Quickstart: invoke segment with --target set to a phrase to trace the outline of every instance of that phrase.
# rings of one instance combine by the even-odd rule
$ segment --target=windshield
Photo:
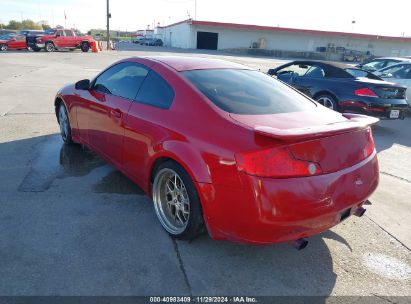
[[[357,78],[358,77],[368,77],[369,72],[358,69],[354,69],[348,68],[344,70],[353,76]]]
[[[10,35],[7,34],[7,35],[0,36],[0,39],[3,40],[9,40],[10,39]]]
[[[377,60],[379,61],[372,61],[368,63],[363,65],[362,68],[367,70],[374,71],[381,69],[384,65],[384,61]]]
[[[257,71],[249,70],[223,69],[212,69],[208,70],[201,70],[185,71],[181,73],[210,100],[221,109],[229,113],[249,115],[271,114],[295,112],[315,107],[315,104],[311,100],[279,81],[267,75]]]
[[[51,29],[47,30],[43,33],[46,35],[51,35],[55,34],[56,30],[54,29]]]

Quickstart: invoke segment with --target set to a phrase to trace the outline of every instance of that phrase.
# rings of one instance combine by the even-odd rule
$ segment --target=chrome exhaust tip
[[[301,250],[305,248],[308,244],[308,240],[307,240],[303,238],[296,240],[292,242],[292,246],[298,250]]]
[[[358,207],[354,213],[355,216],[359,217],[363,216],[366,210],[365,208],[361,207],[359,207],[359,209]]]

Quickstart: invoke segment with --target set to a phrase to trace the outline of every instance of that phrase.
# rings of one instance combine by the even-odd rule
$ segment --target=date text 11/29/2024
[[[233,296],[229,297],[223,296],[194,296],[196,297],[184,296],[181,297],[177,296],[173,296],[167,297],[150,297],[150,303],[259,303],[255,297],[241,296]]]

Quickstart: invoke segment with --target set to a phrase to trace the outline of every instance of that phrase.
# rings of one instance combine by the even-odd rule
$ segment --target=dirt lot
[[[374,130],[380,161],[381,181],[365,216],[361,218],[353,217],[329,231],[310,239],[308,247],[302,251],[297,251],[287,244],[257,247],[212,240],[205,235],[191,243],[174,241],[165,233],[156,219],[151,201],[125,177],[92,153],[78,146],[65,147],[60,139],[53,106],[54,93],[64,84],[91,77],[108,65],[121,58],[159,53],[162,48],[132,47],[135,51],[114,51],[97,54],[76,52],[43,53],[9,52],[0,54],[0,289],[0,295],[350,295],[411,296],[411,116],[402,121],[383,121]],[[265,71],[280,64],[284,60],[232,56],[215,52],[205,53],[191,53],[168,50],[167,54],[216,57],[246,64]]]

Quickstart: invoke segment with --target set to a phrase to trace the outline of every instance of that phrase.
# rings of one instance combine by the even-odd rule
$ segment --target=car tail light
[[[322,171],[318,163],[295,159],[288,148],[274,148],[270,149],[236,154],[236,159],[238,170],[248,174],[263,177],[273,177],[277,178],[298,177],[309,176],[321,174]]]
[[[376,97],[378,97],[378,96],[375,92],[368,88],[359,88],[354,91],[354,94],[357,96]]]
[[[368,128],[367,131],[367,142],[366,146],[363,151],[363,156],[362,160],[367,158],[368,157],[374,152],[375,148],[375,144],[373,139],[372,134],[371,128]]]

